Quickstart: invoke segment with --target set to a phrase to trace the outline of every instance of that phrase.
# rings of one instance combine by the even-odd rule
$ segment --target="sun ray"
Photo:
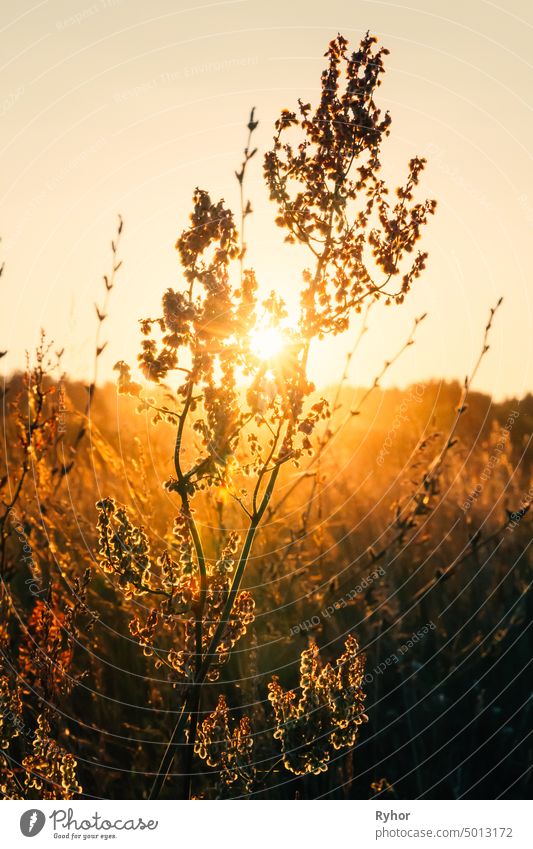
[[[286,342],[282,332],[275,327],[259,327],[250,332],[250,348],[253,354],[261,360],[266,361],[276,359],[282,352],[285,347]]]

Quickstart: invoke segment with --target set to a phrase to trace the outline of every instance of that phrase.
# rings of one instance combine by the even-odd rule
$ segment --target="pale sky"
[[[101,276],[109,266],[109,245],[119,211],[124,218],[123,261],[103,335],[110,343],[102,358],[102,377],[109,377],[115,360],[135,361],[139,337],[137,319],[157,313],[162,291],[180,282],[175,239],[187,223],[192,191],[198,185],[239,208],[234,170],[240,163],[247,118],[252,105],[261,122],[256,138],[262,153],[268,146],[277,113],[302,98],[316,102],[327,43],[340,31],[355,45],[368,28],[391,50],[379,101],[393,117],[391,136],[382,151],[385,174],[402,183],[408,158],[418,153],[429,159],[420,194],[438,199],[439,207],[420,245],[430,251],[428,267],[402,308],[377,310],[349,377],[354,384],[367,384],[406,336],[414,315],[429,312],[417,341],[387,380],[400,385],[429,378],[463,378],[477,356],[489,307],[503,293],[505,300],[476,386],[500,398],[533,390],[532,307],[533,189],[531,171],[533,6],[525,0],[506,0],[505,5],[481,0],[413,0],[407,2],[240,0],[206,3],[189,0],[47,0],[37,3],[3,0],[0,18],[1,80],[0,256],[6,263],[0,317],[0,349],[9,349],[1,364],[7,372],[21,364],[42,325],[65,351],[65,367],[76,377],[92,373],[95,325],[94,300],[101,300]],[[261,180],[261,158],[257,156],[249,185],[255,211],[248,228],[249,258],[264,289],[278,288],[291,299],[299,283],[302,255],[282,243],[282,232],[271,224],[273,210]],[[350,337],[343,337],[315,352],[312,368],[317,383],[327,383],[339,376]]]

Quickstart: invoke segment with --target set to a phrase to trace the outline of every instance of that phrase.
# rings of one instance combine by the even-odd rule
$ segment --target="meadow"
[[[307,251],[296,317],[277,291],[260,298],[255,271],[247,267],[246,221],[253,212],[245,176],[259,158],[254,142],[256,113],[249,114],[242,162],[236,173],[242,204],[237,215],[203,189],[194,190],[190,223],[176,239],[184,285],[162,292],[161,314],[141,319],[138,364],[117,363],[115,384],[97,379],[116,277],[128,273],[121,254],[122,218],[118,222],[96,312],[95,375],[88,387],[64,374],[60,340],[42,339],[26,370],[8,374],[4,382],[0,479],[1,662],[0,677],[0,791],[6,799],[289,798],[528,798],[531,714],[527,672],[530,656],[531,439],[533,396],[496,401],[475,389],[478,366],[491,357],[491,335],[503,301],[488,305],[479,327],[479,359],[462,383],[438,380],[385,389],[401,357],[417,340],[420,324],[439,319],[420,315],[395,355],[383,358],[369,387],[351,387],[347,378],[365,334],[372,331],[373,303],[388,304],[402,322],[401,306],[424,271],[427,255],[417,247],[437,207],[420,193],[425,160],[409,159],[403,184],[389,190],[381,174],[382,147],[392,119],[375,104],[388,53],[368,34],[354,51],[340,35],[328,47],[317,107],[304,102],[281,113],[263,163],[265,183],[283,239]],[[347,361],[335,364],[336,378],[319,392],[308,377],[308,354],[328,335],[349,335]]]

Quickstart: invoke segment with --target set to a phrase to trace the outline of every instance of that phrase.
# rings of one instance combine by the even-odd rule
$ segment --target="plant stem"
[[[204,656],[193,681],[190,693],[187,697],[166,749],[150,793],[150,799],[158,798],[163,788],[166,779],[171,769],[187,720],[191,715],[191,726],[188,743],[187,760],[192,761],[201,693],[201,689],[209,672],[225,629],[230,619],[234,603],[247,565],[256,531],[268,505],[282,464],[278,463],[272,471],[259,507],[253,514],[246,536],[230,591],[226,600],[222,614],[212,638],[207,652]]]

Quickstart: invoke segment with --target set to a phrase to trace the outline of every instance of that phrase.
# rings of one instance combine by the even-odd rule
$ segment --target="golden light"
[[[285,340],[283,335],[276,327],[261,327],[253,330],[250,334],[250,346],[251,350],[255,356],[264,361],[275,359],[283,350],[285,346]]]

